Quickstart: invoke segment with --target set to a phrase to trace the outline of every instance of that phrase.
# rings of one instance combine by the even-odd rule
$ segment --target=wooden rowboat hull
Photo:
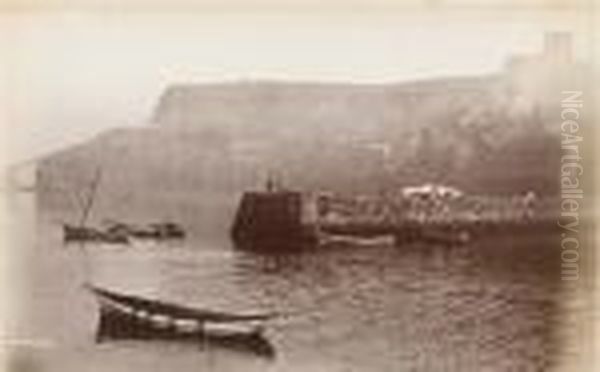
[[[147,320],[146,322],[135,316],[107,307],[101,307],[99,320],[96,335],[96,342],[104,342],[114,340],[167,340],[197,343],[201,347],[223,347],[264,357],[271,358],[275,357],[275,350],[272,344],[266,339],[262,333],[254,331],[216,330],[209,327],[202,328],[186,325],[182,322],[178,324],[174,323]]]
[[[150,340],[177,340],[198,342],[200,346],[223,346],[267,357],[274,357],[275,351],[273,347],[263,334],[260,322],[267,318],[263,315],[246,315],[224,314],[206,310],[194,309],[129,295],[124,295],[98,288],[90,287],[97,298],[100,306],[99,319],[96,335],[96,341],[101,342],[108,340],[127,339]]]

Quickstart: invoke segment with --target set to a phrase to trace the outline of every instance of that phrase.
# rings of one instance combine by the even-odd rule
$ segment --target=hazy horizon
[[[133,127],[147,124],[159,96],[168,85],[183,83],[247,82],[262,81],[372,83],[402,82],[444,77],[488,74],[500,71],[510,55],[538,53],[541,49],[544,31],[574,30],[568,17],[530,19],[517,17],[513,20],[457,14],[346,14],[328,15],[238,14],[144,15],[73,13],[0,15],[0,30],[5,40],[0,45],[0,53],[9,57],[3,60],[6,83],[3,132],[9,140],[6,145],[12,161],[35,157],[84,140],[106,129],[117,127]],[[580,39],[576,38],[578,53],[582,51]]]

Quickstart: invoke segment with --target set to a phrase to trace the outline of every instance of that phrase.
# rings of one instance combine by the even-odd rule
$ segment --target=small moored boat
[[[106,230],[109,232],[118,233],[140,239],[154,239],[158,240],[179,239],[184,239],[186,235],[184,228],[179,224],[172,222],[151,223],[147,226],[138,226],[121,222],[111,222],[110,226]]]
[[[113,231],[103,231],[92,227],[80,226],[75,226],[67,224],[63,224],[63,238],[66,243],[75,242],[84,242],[88,241],[121,244],[128,244],[129,240],[128,235]]]
[[[261,355],[270,357],[274,356],[274,348],[265,337],[263,323],[267,320],[274,318],[276,314],[238,314],[193,308],[151,299],[116,292],[93,286],[86,286],[96,297],[100,306],[100,315],[97,336],[99,342],[108,339],[178,339],[197,340],[202,343],[215,344],[248,351]]]

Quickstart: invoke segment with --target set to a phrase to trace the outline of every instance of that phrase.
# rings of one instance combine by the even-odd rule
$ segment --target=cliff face
[[[289,187],[305,189],[330,189],[343,192],[376,192],[384,188],[435,181],[449,183],[470,191],[501,192],[519,192],[531,189],[543,193],[556,193],[560,150],[555,123],[544,118],[552,116],[534,107],[515,103],[505,80],[499,76],[435,80],[416,83],[383,85],[252,83],[173,86],[166,91],[157,105],[152,125],[143,129],[125,129],[108,132],[83,145],[58,153],[42,161],[40,168],[41,203],[48,209],[68,211],[65,220],[76,210],[76,195],[84,190],[98,165],[103,169],[103,180],[94,217],[163,218],[181,219],[213,228],[223,228],[230,223],[237,198],[242,190],[260,187],[268,171],[276,171]]]
[[[191,132],[202,130],[221,135],[230,146],[230,153],[241,164],[253,163],[257,170],[276,169],[289,182],[300,187],[346,189],[356,192],[377,190],[386,187],[430,181],[450,182],[471,191],[512,192],[533,189],[540,192],[555,192],[555,167],[558,154],[557,126],[548,109],[528,101],[517,101],[513,92],[514,82],[505,75],[479,77],[442,79],[411,83],[382,85],[243,83],[237,84],[172,86],[161,97],[154,116],[155,125],[166,130]]]

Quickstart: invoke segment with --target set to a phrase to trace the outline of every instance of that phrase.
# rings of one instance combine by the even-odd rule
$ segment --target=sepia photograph
[[[595,362],[594,147],[594,22],[591,4],[583,1],[393,1],[313,2],[168,2],[10,1],[0,4],[0,225],[0,370],[9,372],[170,371],[462,372],[595,371]]]

